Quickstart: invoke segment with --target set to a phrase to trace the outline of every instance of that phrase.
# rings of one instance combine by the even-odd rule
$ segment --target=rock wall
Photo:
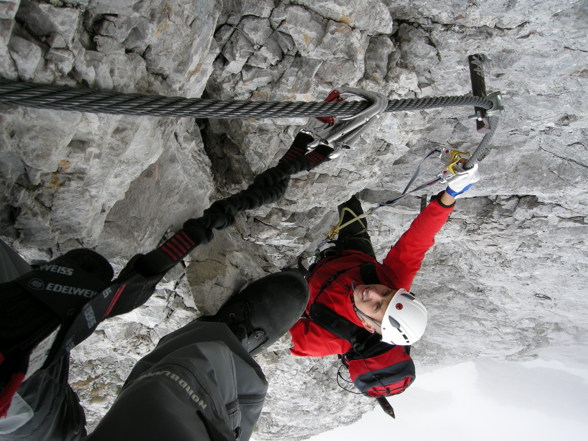
[[[223,1],[111,0],[51,1],[10,0],[0,3],[0,78],[173,96],[255,100],[321,100],[333,88],[343,85],[381,92],[393,98],[468,94],[467,54],[482,52],[490,57],[485,76],[489,89],[502,91],[506,109],[493,142],[494,149],[481,165],[483,179],[461,201],[424,263],[413,287],[426,303],[431,315],[428,333],[413,349],[418,366],[453,363],[481,356],[519,361],[533,357],[541,346],[587,344],[586,252],[588,191],[586,185],[588,7],[584,1],[526,0],[449,1],[401,0],[227,0]],[[111,260],[117,269],[133,254],[148,251],[186,219],[198,215],[215,200],[246,187],[254,175],[275,164],[306,119],[214,120],[117,116],[4,107],[0,111],[0,236],[31,261],[47,260],[79,246],[94,248]],[[238,217],[236,224],[193,253],[183,267],[174,269],[145,307],[103,323],[93,337],[73,351],[71,379],[87,411],[90,429],[108,408],[135,361],[151,349],[162,336],[203,313],[214,312],[229,294],[251,279],[292,264],[301,252],[307,257],[335,221],[335,206],[358,192],[366,207],[400,193],[421,158],[433,147],[448,146],[467,151],[478,142],[469,107],[389,114],[352,150],[309,173],[295,176],[283,200]],[[374,402],[340,390],[336,383],[337,358],[307,359],[290,357],[288,336],[258,358],[270,380],[270,393],[255,435],[257,439],[300,439],[357,420]],[[418,213],[419,199],[414,196],[396,208],[379,210],[369,221],[375,248],[381,258]],[[426,166],[425,177],[437,173],[439,163]]]

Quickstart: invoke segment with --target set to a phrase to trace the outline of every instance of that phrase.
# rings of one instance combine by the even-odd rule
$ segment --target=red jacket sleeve
[[[306,318],[300,318],[289,331],[292,337],[293,346],[290,350],[293,355],[300,356],[311,356],[320,357],[335,354],[345,354],[351,347],[350,343],[340,338]]]
[[[394,275],[395,288],[402,288],[409,290],[415,276],[419,269],[427,251],[434,245],[434,238],[436,234],[446,222],[454,206],[446,207],[442,205],[435,199],[416,217],[408,229],[390,250],[383,262],[384,266],[391,270]]]

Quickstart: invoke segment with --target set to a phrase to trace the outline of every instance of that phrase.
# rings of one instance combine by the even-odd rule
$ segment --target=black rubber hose
[[[489,117],[490,125],[490,129],[484,136],[482,140],[476,149],[472,154],[469,159],[464,165],[464,169],[469,169],[473,167],[477,163],[483,160],[490,150],[489,145],[490,141],[496,130],[498,125],[499,118],[495,116],[493,117]]]

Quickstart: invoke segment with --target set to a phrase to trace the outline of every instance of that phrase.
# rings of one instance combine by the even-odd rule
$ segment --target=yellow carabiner
[[[363,214],[359,215],[355,214],[352,210],[347,207],[344,207],[341,213],[339,220],[337,224],[331,227],[331,231],[327,234],[327,238],[332,241],[339,233],[343,229],[353,223],[357,221],[363,226],[365,231],[366,227],[365,224],[360,220],[366,217],[370,212]],[[347,222],[343,224],[343,219],[345,212],[349,212],[354,217]]]
[[[465,155],[470,156],[470,152],[463,152],[455,150],[450,150],[447,152],[449,155],[449,162],[446,168],[452,175],[456,175],[455,167],[460,161],[462,159],[466,159],[461,155]]]

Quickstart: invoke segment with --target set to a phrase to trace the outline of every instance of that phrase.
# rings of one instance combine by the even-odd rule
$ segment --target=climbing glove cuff
[[[448,185],[446,191],[450,196],[455,197],[462,194],[466,191],[475,183],[479,181],[478,164],[476,164],[470,169],[464,170],[460,167],[456,167],[457,174],[450,180]]]

